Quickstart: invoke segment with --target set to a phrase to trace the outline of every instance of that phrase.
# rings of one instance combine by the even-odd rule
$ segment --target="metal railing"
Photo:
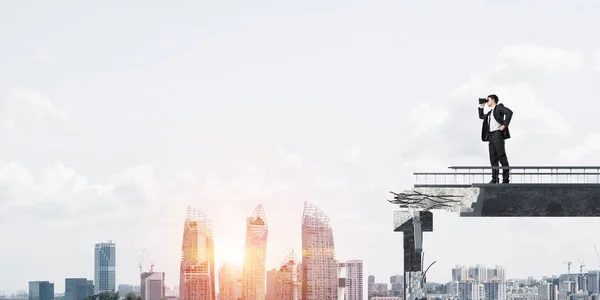
[[[502,175],[503,169],[510,169],[510,182],[524,184],[600,184],[600,166],[512,166],[508,167],[474,166],[450,166],[451,172],[419,172],[413,173],[415,176],[415,187],[421,187],[434,186],[441,187],[445,186],[452,187],[469,187],[475,184],[487,184],[491,179],[493,169],[499,169],[499,179],[502,180]]]

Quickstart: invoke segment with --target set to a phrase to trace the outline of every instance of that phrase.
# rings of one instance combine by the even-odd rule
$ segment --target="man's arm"
[[[485,118],[485,114],[483,112],[483,105],[480,105],[478,108],[479,117],[480,119],[484,119]]]
[[[508,127],[511,121],[511,119],[513,115],[513,111],[503,105],[501,105],[501,108],[503,113],[505,117],[504,121],[502,125],[504,125],[504,127]]]

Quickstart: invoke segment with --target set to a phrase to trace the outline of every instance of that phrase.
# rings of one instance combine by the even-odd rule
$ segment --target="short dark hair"
[[[489,98],[491,98],[495,101],[496,105],[499,101],[499,99],[497,95],[493,94],[492,94],[487,97]]]

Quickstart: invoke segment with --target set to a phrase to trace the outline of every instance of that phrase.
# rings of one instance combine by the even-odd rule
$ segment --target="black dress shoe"
[[[502,184],[507,184],[510,182],[508,181],[503,181]]]
[[[498,184],[499,182],[500,181],[494,179],[490,181],[489,184]]]

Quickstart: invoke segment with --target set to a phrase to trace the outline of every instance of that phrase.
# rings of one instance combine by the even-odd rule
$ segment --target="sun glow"
[[[224,254],[225,254],[223,258],[226,262],[232,264],[232,265],[241,266],[243,265],[243,260],[244,254],[243,247],[242,249],[238,249],[235,247],[228,247],[225,252]]]

